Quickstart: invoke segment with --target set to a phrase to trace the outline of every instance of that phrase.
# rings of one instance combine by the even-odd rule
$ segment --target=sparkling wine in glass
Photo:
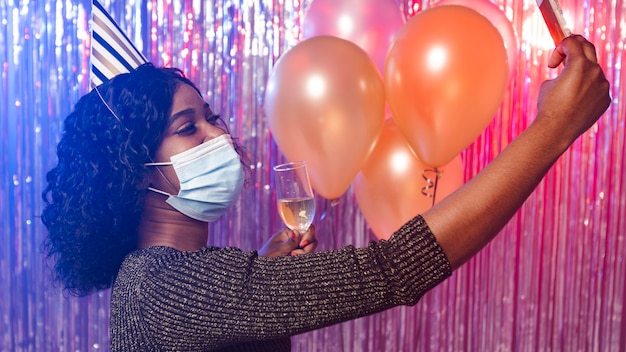
[[[315,211],[315,201],[305,162],[301,161],[297,161],[279,165],[274,167],[277,202],[279,213],[286,226],[292,230],[296,230],[300,232],[306,232],[314,219]]]

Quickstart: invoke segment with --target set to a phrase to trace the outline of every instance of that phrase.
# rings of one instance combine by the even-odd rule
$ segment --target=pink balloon
[[[405,18],[395,0],[314,0],[308,8],[303,21],[303,39],[324,35],[335,36],[355,43],[368,53],[382,74],[384,68],[386,53],[393,39],[394,33],[405,24]]]
[[[487,0],[440,0],[434,6],[447,5],[458,5],[468,7],[478,12],[489,20],[498,30],[502,36],[507,53],[507,57],[509,70],[509,81],[514,74],[516,70],[518,55],[518,38],[511,22],[497,5]]]
[[[365,51],[352,42],[333,36],[317,36],[300,42],[283,55],[274,66],[266,87],[264,106],[270,130],[281,151],[289,161],[306,161],[313,188],[321,197],[332,200],[340,197],[347,189],[367,158],[381,130],[384,120],[384,88],[380,74]]]

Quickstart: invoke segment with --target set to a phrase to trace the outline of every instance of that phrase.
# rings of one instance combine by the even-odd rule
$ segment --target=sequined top
[[[421,217],[417,216],[399,229],[390,239],[371,243],[365,248],[346,247],[338,250],[324,251],[292,257],[288,256],[275,258],[259,257],[255,251],[245,252],[235,248],[219,248],[211,247],[191,252],[180,251],[169,247],[153,247],[134,251],[125,258],[113,288],[111,300],[111,346],[113,351],[290,351],[290,336],[379,312],[398,305],[414,305],[426,292],[451,275],[450,265],[427,225]]]

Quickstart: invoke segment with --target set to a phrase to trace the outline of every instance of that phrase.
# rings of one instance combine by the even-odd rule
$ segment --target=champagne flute
[[[302,233],[308,230],[314,218],[315,212],[315,200],[305,162],[301,161],[297,161],[279,165],[273,168],[275,176],[277,203],[279,213],[285,225],[292,230],[296,230]]]

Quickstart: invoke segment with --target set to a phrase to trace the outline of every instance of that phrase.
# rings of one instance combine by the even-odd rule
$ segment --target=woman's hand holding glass
[[[315,201],[305,162],[299,161],[274,166],[276,189],[276,194],[279,213],[286,226],[292,230],[302,233],[307,231],[313,220],[315,213]]]
[[[286,231],[291,241],[298,244],[296,249],[292,251],[292,255],[296,254],[312,252],[316,246],[314,227],[311,225],[313,221],[315,213],[315,200],[305,162],[299,161],[274,166],[274,170],[277,202],[279,213],[284,223],[291,231]]]
[[[301,234],[288,228],[285,228],[272,236],[263,246],[258,252],[259,256],[271,257],[286,256],[293,256],[307,253],[311,253],[317,248],[317,242],[315,238],[315,226],[311,225],[307,231]]]

